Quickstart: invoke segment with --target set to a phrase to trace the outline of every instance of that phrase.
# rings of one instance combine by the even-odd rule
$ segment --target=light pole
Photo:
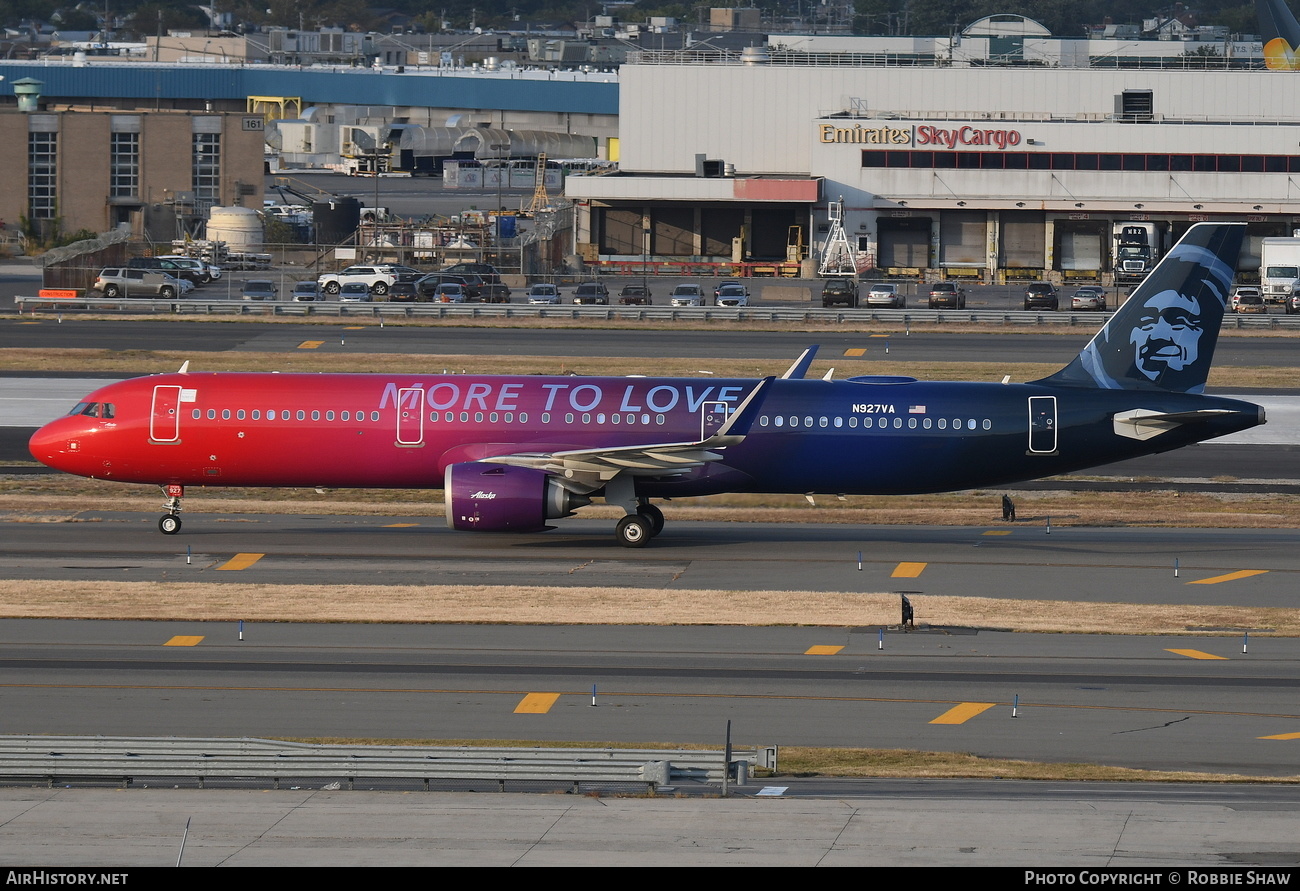
[[[501,221],[502,199],[502,175],[501,152],[510,148],[509,143],[495,143],[488,146],[495,154],[496,161],[497,199],[495,213],[494,243],[497,265],[501,265]]]
[[[642,223],[643,271],[643,288],[645,292],[647,304],[649,302],[648,279],[648,256],[650,233],[650,220],[648,211],[643,214]]]

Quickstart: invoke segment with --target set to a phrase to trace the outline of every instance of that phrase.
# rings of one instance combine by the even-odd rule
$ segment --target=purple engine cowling
[[[445,471],[444,488],[447,522],[451,528],[462,531],[494,531],[535,532],[547,528],[546,520],[569,516],[575,508],[590,503],[590,499],[564,489],[547,473],[534,469],[497,464],[469,462],[447,466]]]

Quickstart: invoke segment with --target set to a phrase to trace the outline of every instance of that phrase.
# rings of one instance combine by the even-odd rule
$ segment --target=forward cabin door
[[[182,387],[171,385],[156,385],[154,389],[150,421],[150,441],[157,443],[174,443],[179,441],[179,423],[181,392]]]
[[[423,421],[424,391],[419,387],[399,389],[396,407],[397,415],[396,432],[398,446],[418,446],[423,444]]]
[[[1057,452],[1057,404],[1055,396],[1032,396],[1028,398],[1029,421],[1029,454],[1051,455]]]

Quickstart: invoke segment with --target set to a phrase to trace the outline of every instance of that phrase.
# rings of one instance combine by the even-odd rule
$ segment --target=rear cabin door
[[[1028,400],[1029,422],[1029,453],[1047,455],[1057,453],[1057,405],[1055,396],[1031,396]]]
[[[173,443],[179,441],[179,422],[181,387],[172,385],[156,385],[154,389],[150,421],[150,441],[161,443]]]

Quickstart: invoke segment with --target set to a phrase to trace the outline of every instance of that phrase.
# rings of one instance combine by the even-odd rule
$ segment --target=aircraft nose
[[[76,423],[70,424],[68,418],[60,418],[39,428],[29,441],[29,451],[36,460],[49,467],[71,473],[84,473],[86,458],[83,448],[83,432]]]

